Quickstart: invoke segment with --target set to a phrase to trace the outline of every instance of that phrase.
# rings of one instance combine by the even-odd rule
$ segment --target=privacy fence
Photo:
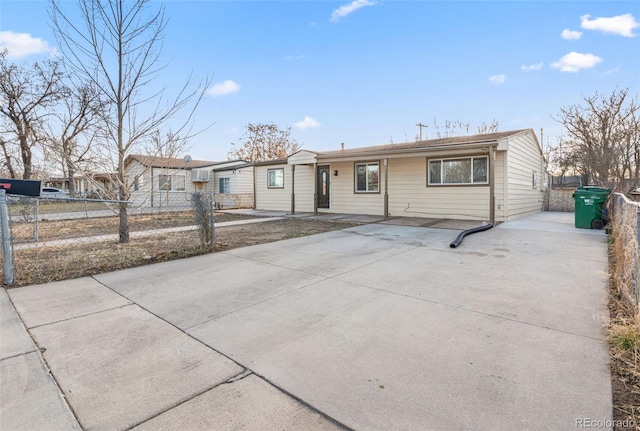
[[[635,305],[637,311],[639,303],[640,289],[639,283],[640,275],[640,204],[629,199],[623,194],[615,193],[612,198],[611,210],[613,245],[613,251],[615,258],[613,277],[615,283],[624,296]]]
[[[177,205],[157,207],[134,207],[125,202],[106,200],[59,198],[42,198],[7,195],[0,189],[0,219],[2,230],[2,282],[9,286],[30,284],[76,277],[88,274],[129,267],[177,257],[190,256],[208,251],[215,243],[213,193],[191,193]],[[129,242],[120,242],[120,219],[119,214],[121,207],[126,207],[128,216]]]

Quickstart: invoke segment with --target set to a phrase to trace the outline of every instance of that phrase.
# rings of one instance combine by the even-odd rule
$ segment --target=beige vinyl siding
[[[427,156],[422,157],[389,159],[389,215],[393,217],[398,216],[414,217],[489,220],[489,186],[426,186],[427,178]]]
[[[255,166],[255,185],[256,209],[260,210],[281,211],[285,211],[290,212],[291,208],[291,166],[286,164]],[[279,189],[267,187],[267,172],[271,169],[280,169],[284,169],[284,188]]]
[[[508,209],[507,220],[511,220],[536,213],[542,211],[543,201],[543,187],[542,156],[537,141],[532,133],[524,133],[510,139],[507,157],[508,183]],[[537,179],[537,187],[532,189],[532,176],[535,172]]]
[[[384,166],[382,160],[377,159],[362,161],[367,163],[378,161],[380,162],[380,174],[379,172],[380,193],[355,193],[355,189],[354,162],[331,162],[330,212],[335,213],[382,215],[384,214],[384,199],[383,195],[384,187]],[[338,170],[338,176],[333,176],[334,170]]]
[[[253,195],[253,168],[252,166],[241,168],[236,170],[236,189],[232,193],[243,194],[249,194]]]
[[[223,209],[246,208],[251,208],[253,205],[253,167],[244,167],[246,168],[232,169],[217,171],[211,175],[214,180],[211,188],[214,192],[214,199],[218,207]],[[219,181],[220,178],[229,178],[229,193],[220,194]]]
[[[153,168],[153,175],[152,182],[153,193],[149,193],[151,202],[150,206],[162,208],[167,207],[191,207],[191,195],[195,190],[195,186],[191,179],[191,171],[182,169],[158,168]],[[175,190],[159,190],[159,179],[161,175],[183,176],[185,180],[185,190],[181,191]]]
[[[295,212],[314,212],[314,198],[315,188],[314,190],[315,173],[313,165],[295,165]]]
[[[129,201],[132,203],[133,207],[139,207],[150,206],[150,195],[151,189],[150,176],[150,169],[144,166],[134,159],[129,164],[126,169],[126,179],[131,194]],[[138,178],[139,183],[139,187],[138,191],[134,191],[133,185],[135,178]]]
[[[507,188],[506,151],[497,151],[495,154],[494,175],[495,173],[494,184],[495,208],[495,221],[506,221],[506,217],[508,204],[508,200],[505,194]]]

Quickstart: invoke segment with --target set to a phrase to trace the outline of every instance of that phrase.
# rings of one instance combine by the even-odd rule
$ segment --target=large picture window
[[[466,157],[446,159],[432,159],[428,160],[428,185],[460,185],[483,184],[488,184],[488,156]]]
[[[270,169],[267,171],[268,177],[268,188],[284,188],[284,171],[283,167],[278,169]]]
[[[379,192],[379,162],[370,162],[368,163],[355,163],[355,191],[358,193],[374,192],[373,193]]]

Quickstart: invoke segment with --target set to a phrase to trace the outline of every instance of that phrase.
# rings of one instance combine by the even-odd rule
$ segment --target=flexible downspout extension
[[[450,248],[455,248],[459,246],[462,242],[465,236],[475,233],[485,231],[490,229],[495,226],[494,225],[489,223],[485,225],[462,231],[450,245]]]

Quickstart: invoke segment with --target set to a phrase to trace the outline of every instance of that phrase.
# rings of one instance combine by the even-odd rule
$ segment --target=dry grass
[[[610,322],[607,330],[610,349],[610,361],[613,397],[614,419],[618,423],[627,423],[634,424],[633,427],[613,427],[617,431],[640,430],[640,314],[638,309],[629,301],[628,288],[619,284],[617,265],[627,258],[620,253],[625,253],[625,248],[615,242],[609,246],[610,280],[610,296],[609,300]]]
[[[13,287],[50,282],[91,275],[111,271],[235,248],[287,239],[351,227],[355,225],[351,223],[296,219],[287,219],[267,222],[216,228],[216,243],[212,246],[201,246],[197,230],[133,238],[129,243],[121,244],[115,241],[107,241],[92,243],[75,243],[71,245],[28,248],[16,250],[16,283]],[[248,217],[228,214],[224,216],[216,214],[216,221],[243,218]],[[111,223],[104,219],[94,219],[91,223]],[[163,224],[153,220],[153,226],[157,227]],[[144,216],[153,218],[158,216]]]

